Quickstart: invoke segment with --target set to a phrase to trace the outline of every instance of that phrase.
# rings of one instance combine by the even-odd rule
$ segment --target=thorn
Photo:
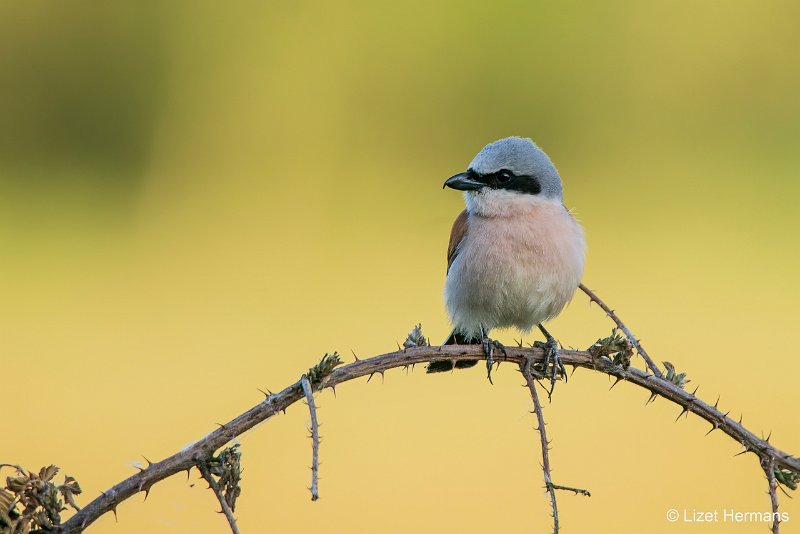
[[[718,408],[718,405],[720,398],[719,394],[718,397],[714,405],[715,410],[716,409]]]
[[[718,425],[716,424],[712,424],[712,426],[710,430],[704,435],[707,436],[712,432],[718,428]]]
[[[192,469],[191,465],[190,467],[186,469],[187,475],[187,482],[190,479],[191,467]]]
[[[115,522],[118,523],[117,507],[116,505],[112,507],[111,510],[113,513],[115,518]]]
[[[734,455],[734,457],[736,457],[740,455],[744,454],[751,451],[750,450],[748,447],[744,447],[746,448],[742,451]]]
[[[771,434],[772,432],[771,429],[768,435],[765,440],[768,444],[771,436]]]
[[[574,375],[574,373],[578,367],[577,365],[573,364],[572,367],[572,373],[571,371],[570,376]]]
[[[217,422],[218,423],[214,423],[219,427],[220,430],[224,430],[226,428],[224,424],[221,424]]]
[[[335,385],[330,385],[332,386],[329,386],[332,390],[335,397],[337,396],[336,393]]]
[[[646,407],[649,403],[654,402],[657,397],[657,394],[655,393],[651,393],[650,397],[648,399],[645,404]]]
[[[144,501],[146,501],[148,496],[149,496],[149,492],[152,486],[152,483],[146,487],[145,486],[145,482],[144,480],[140,482],[138,489],[139,492],[144,491],[145,493]]]
[[[684,413],[688,414],[689,409],[688,405],[686,406],[684,406],[682,410],[679,414],[677,418],[676,417],[675,422],[677,422],[680,417],[684,415]]]
[[[723,416],[723,417],[727,418],[730,412],[731,411],[727,411]]]
[[[270,395],[265,391],[260,388],[256,388],[257,390],[265,396],[265,398],[269,398]]]
[[[146,456],[142,455],[142,458],[146,461],[148,465],[147,468],[149,469],[153,464]]]
[[[368,378],[367,382],[368,384],[375,373],[374,372],[370,374]]]
[[[609,389],[610,390],[614,388],[619,382],[623,380],[623,378],[621,377],[616,377],[616,379],[614,383],[613,383]]]
[[[403,350],[399,343],[397,341],[396,343],[398,351],[402,351]]]
[[[355,359],[355,361],[360,361],[360,360],[357,356],[353,349],[350,349],[352,354]]]
[[[740,418],[738,422],[741,425],[743,418],[743,414],[740,414]]]
[[[697,385],[692,393],[692,396],[696,396],[695,395],[699,388],[699,385]]]

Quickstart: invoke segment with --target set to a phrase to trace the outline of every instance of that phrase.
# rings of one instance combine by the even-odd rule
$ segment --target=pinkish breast
[[[526,331],[535,325],[556,316],[571,299],[579,283],[583,271],[585,243],[582,228],[562,204],[553,202],[537,202],[514,207],[514,211],[505,216],[491,217],[470,214],[467,236],[462,242],[448,274],[445,289],[447,308],[455,327],[464,332],[477,333],[481,324],[488,328],[513,326]]]

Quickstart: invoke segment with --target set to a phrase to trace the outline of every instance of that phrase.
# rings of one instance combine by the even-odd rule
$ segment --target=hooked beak
[[[443,185],[443,188],[448,187],[458,190],[465,191],[479,190],[487,185],[474,179],[472,173],[468,172],[464,172],[455,175],[446,180]]]

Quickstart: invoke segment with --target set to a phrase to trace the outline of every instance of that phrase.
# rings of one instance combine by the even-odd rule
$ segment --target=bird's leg
[[[503,344],[496,340],[493,340],[488,337],[488,329],[486,329],[484,325],[480,325],[481,340],[484,353],[486,357],[487,373],[487,377],[490,383],[493,384],[491,374],[494,362],[494,350],[497,349],[501,351],[506,359],[507,357],[507,351]]]
[[[486,357],[487,375],[490,384],[493,384],[491,374],[493,363],[493,347],[490,340],[488,336],[488,331],[481,324],[480,329],[483,351]]]
[[[539,324],[538,327],[547,340],[543,343],[538,341],[533,344],[537,347],[545,350],[545,358],[542,369],[543,375],[548,376],[548,367],[552,364],[552,370],[549,377],[551,382],[551,386],[550,395],[552,392],[559,373],[567,381],[567,373],[559,354],[559,345],[555,338],[546,330],[542,324]]]

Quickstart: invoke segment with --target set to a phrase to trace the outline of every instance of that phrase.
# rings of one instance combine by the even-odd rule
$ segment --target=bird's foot
[[[538,341],[534,342],[534,347],[540,348],[544,350],[544,361],[541,366],[540,370],[544,376],[550,379],[551,387],[548,393],[548,398],[552,395],[556,381],[560,375],[566,381],[568,376],[565,368],[560,356],[560,351],[558,343],[553,337],[548,335],[545,342]]]
[[[487,375],[490,384],[493,384],[491,375],[493,366],[495,362],[494,357],[494,351],[498,350],[503,353],[504,359],[507,358],[507,352],[505,346],[501,343],[499,341],[490,339],[487,335],[483,335],[482,340],[482,345],[484,353],[486,357]]]

